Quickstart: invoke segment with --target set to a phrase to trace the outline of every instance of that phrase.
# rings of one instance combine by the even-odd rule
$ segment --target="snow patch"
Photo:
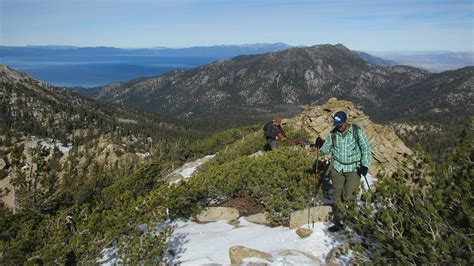
[[[26,140],[25,146],[29,148],[35,148],[38,141],[39,141],[43,148],[50,149],[52,149],[56,147],[64,154],[69,152],[73,147],[73,143],[70,143],[64,144],[60,141],[55,139],[48,138],[42,139],[35,136],[32,136],[27,142]]]
[[[134,154],[142,158],[143,159],[144,159],[150,156],[150,153],[149,152],[141,153],[138,152]]]
[[[254,224],[246,221],[243,217],[239,219],[239,226],[235,227],[229,224],[225,221],[220,221],[204,224],[199,224],[192,222],[177,221],[175,225],[176,227],[169,241],[169,248],[175,251],[176,255],[175,257],[168,255],[168,261],[172,263],[180,263],[183,265],[193,265],[211,263],[230,264],[229,252],[229,248],[235,245],[240,245],[272,254],[273,258],[272,265],[301,265],[310,263],[315,264],[305,253],[318,258],[321,262],[325,262],[326,255],[330,252],[332,248],[339,246],[346,242],[336,234],[328,232],[327,228],[332,224],[319,222],[314,224],[314,229],[309,225],[305,225],[306,228],[310,227],[313,231],[312,235],[303,239],[296,234],[296,229],[290,229],[287,227],[275,227],[273,228],[263,225]],[[291,250],[300,251],[288,255],[284,255],[286,250]],[[262,262],[261,259],[246,259],[246,262]]]
[[[378,180],[378,178],[368,173],[365,178],[366,178],[365,180],[363,176],[360,178],[363,180],[361,180],[363,184],[363,189],[366,190],[368,189],[367,184],[368,182],[370,187],[373,187],[374,183],[376,183]],[[367,179],[367,183],[366,181]]]
[[[184,165],[170,173],[170,177],[172,175],[179,175],[183,177],[184,178],[179,178],[172,181],[171,183],[178,183],[179,181],[189,179],[196,170],[197,168],[211,159],[216,155],[208,155],[204,157],[196,160],[192,162],[186,163]]]

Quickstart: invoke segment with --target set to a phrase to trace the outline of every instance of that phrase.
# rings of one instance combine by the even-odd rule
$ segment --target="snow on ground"
[[[308,237],[303,239],[296,234],[296,229],[291,229],[287,227],[271,227],[251,223],[240,217],[238,226],[234,226],[225,221],[220,221],[203,224],[180,220],[168,224],[176,227],[169,241],[169,249],[174,251],[174,257],[167,253],[169,262],[184,265],[223,264],[230,265],[229,248],[233,246],[238,245],[268,253],[273,256],[273,261],[269,262],[261,259],[253,258],[244,259],[244,262],[265,263],[273,265],[304,265],[316,263],[303,253],[316,257],[323,263],[327,262],[327,257],[332,249],[346,243],[345,239],[339,233],[329,233],[328,228],[333,224],[329,223],[318,222],[313,225],[305,225],[301,227],[310,229],[314,232]],[[192,162],[187,163],[172,173],[182,175],[184,180],[190,178],[199,166],[211,159],[215,155],[210,155]],[[98,260],[98,264],[112,265],[118,262],[115,248],[103,249],[103,256]],[[371,187],[376,182],[377,178],[368,173],[367,180]],[[350,262],[350,257],[343,257],[336,262],[346,265]],[[289,250],[298,251],[291,254],[282,255],[282,252]],[[367,189],[366,180],[362,177],[363,187]],[[159,231],[164,224],[159,224],[157,230]]]
[[[346,242],[338,233],[330,233],[327,229],[332,223],[317,222],[312,225],[305,225],[301,227],[312,229],[313,233],[308,238],[300,238],[296,233],[296,229],[290,229],[286,227],[273,227],[251,223],[240,217],[238,226],[231,225],[226,221],[220,221],[203,224],[180,220],[170,223],[176,227],[169,241],[169,249],[174,251],[176,255],[174,257],[167,253],[168,263],[184,265],[200,265],[217,264],[230,265],[229,248],[236,245],[243,246],[271,254],[273,258],[272,262],[254,258],[246,258],[244,263],[255,262],[265,263],[273,265],[312,265],[319,264],[303,253],[305,253],[318,258],[322,264],[326,261],[326,257],[332,249]],[[117,257],[116,248],[103,249],[102,256],[97,262],[102,265],[113,265],[120,262]],[[337,262],[345,265],[349,263],[349,258],[345,257]],[[297,251],[292,253],[284,252],[288,250]],[[164,226],[161,223],[158,227]]]
[[[177,173],[181,175],[185,178],[183,179],[187,179],[191,177],[191,176],[194,172],[199,166],[213,158],[216,155],[208,155],[204,157],[193,162],[184,164],[181,171],[180,171]]]
[[[301,227],[308,228],[314,231],[309,237],[302,239],[295,233],[296,229],[290,229],[287,227],[271,227],[251,223],[245,220],[245,218],[240,218],[238,227],[233,226],[224,221],[220,221],[204,224],[180,221],[176,223],[176,228],[170,240],[170,248],[176,252],[176,257],[169,256],[168,258],[171,263],[182,263],[182,265],[195,265],[215,263],[230,265],[229,248],[235,245],[239,245],[269,253],[273,255],[272,265],[289,265],[315,264],[310,258],[302,254],[305,253],[318,257],[321,262],[325,262],[326,255],[331,251],[331,249],[340,245],[344,242],[337,233],[331,233],[326,229],[332,224],[319,222],[314,224],[314,227],[307,225]],[[280,253],[286,250],[294,250],[302,252],[284,256]],[[256,262],[256,260],[250,260]]]
[[[379,180],[374,176],[373,176],[369,173],[368,173],[365,178],[366,178],[365,180],[363,176],[361,177],[361,181],[363,184],[363,189],[367,190],[367,183],[368,182],[371,188],[374,186],[374,182],[375,183]],[[365,181],[367,180],[367,182]]]
[[[137,152],[134,154],[142,158],[143,159],[144,159],[150,156],[150,153],[149,152],[141,153]]]
[[[216,155],[208,155],[204,157],[196,160],[192,162],[185,163],[184,165],[170,173],[170,175],[180,175],[184,178],[179,178],[172,181],[171,183],[177,183],[183,179],[189,179],[199,166],[203,164],[213,158]]]
[[[47,138],[39,138],[35,136],[30,137],[30,140],[26,141],[26,147],[35,149],[38,140],[42,146],[43,147],[49,149],[53,149],[51,148],[57,147],[63,154],[69,152],[69,150],[73,147],[73,143],[69,143],[66,145],[62,144],[61,141],[55,139]]]

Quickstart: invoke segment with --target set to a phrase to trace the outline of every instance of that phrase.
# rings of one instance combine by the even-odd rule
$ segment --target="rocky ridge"
[[[46,136],[59,139],[75,139],[92,135],[100,135],[114,131],[119,134],[131,134],[144,136],[149,135],[153,132],[174,131],[185,131],[156,113],[152,114],[125,106],[110,104],[99,103],[93,100],[80,96],[65,89],[55,87],[35,79],[31,75],[16,71],[4,65],[0,65],[0,118],[0,128],[9,129],[26,133]],[[138,123],[147,125],[154,128],[145,133],[143,125],[138,127]]]
[[[373,158],[373,162],[368,172],[375,174],[379,172],[383,172],[389,174],[393,173],[402,166],[402,163],[405,158],[413,153],[396,134],[390,127],[373,123],[366,114],[359,109],[355,107],[353,103],[332,98],[324,104],[319,106],[309,106],[299,115],[287,121],[287,125],[299,129],[304,130],[310,134],[313,142],[320,135],[324,140],[333,128],[333,121],[332,116],[338,111],[345,111],[348,115],[348,122],[356,124],[363,128],[369,138],[369,142],[372,148]]]
[[[156,77],[138,79],[125,83],[108,85],[96,96],[98,100],[123,103],[148,110],[160,111],[180,115],[204,115],[219,112],[229,113],[236,112],[263,114],[277,110],[284,110],[294,115],[300,111],[299,106],[303,104],[322,103],[332,97],[343,98],[365,106],[370,105],[381,106],[389,97],[402,91],[406,87],[427,77],[429,73],[412,67],[398,66],[383,68],[370,65],[343,45],[319,45],[302,48],[293,48],[282,51],[250,56],[239,56],[229,60],[220,61],[187,71],[177,71]]]

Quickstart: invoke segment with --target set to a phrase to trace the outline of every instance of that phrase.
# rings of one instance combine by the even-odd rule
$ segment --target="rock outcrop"
[[[369,172],[376,175],[379,171],[389,174],[394,172],[401,167],[401,163],[407,156],[413,153],[396,134],[391,128],[371,122],[368,116],[354,106],[351,102],[339,100],[332,98],[324,104],[319,106],[309,106],[297,116],[286,123],[290,126],[306,131],[311,135],[313,142],[320,135],[324,140],[333,128],[333,121],[332,117],[336,111],[345,111],[348,115],[348,122],[356,124],[363,128],[369,138],[369,142],[372,148],[373,160]]]

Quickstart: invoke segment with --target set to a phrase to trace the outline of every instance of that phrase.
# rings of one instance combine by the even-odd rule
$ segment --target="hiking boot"
[[[329,232],[337,232],[344,229],[342,225],[341,225],[335,224],[337,225],[334,225],[328,228]]]

